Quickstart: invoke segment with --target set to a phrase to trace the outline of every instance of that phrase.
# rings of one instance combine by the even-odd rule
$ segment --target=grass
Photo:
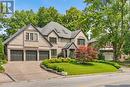
[[[68,73],[68,75],[78,75],[85,74],[100,73],[109,72],[113,72],[118,71],[116,70],[118,69],[113,66],[108,64],[102,63],[90,62],[90,63],[86,65],[82,64],[72,63],[50,63],[50,65],[54,65],[60,67],[64,69],[64,71]]]

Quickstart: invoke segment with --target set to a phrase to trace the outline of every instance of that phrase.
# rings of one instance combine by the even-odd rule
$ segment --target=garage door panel
[[[9,60],[14,61],[23,61],[23,50],[11,50],[10,55],[12,56],[10,57],[11,59]]]
[[[43,60],[49,58],[49,51],[39,51],[39,60]]]
[[[37,51],[33,51],[27,50],[26,53],[26,60],[29,61],[36,61],[37,59]]]

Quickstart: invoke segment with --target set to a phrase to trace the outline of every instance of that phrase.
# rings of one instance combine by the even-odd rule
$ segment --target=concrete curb
[[[3,73],[6,75],[13,81],[16,82],[16,79],[15,79],[7,73]]]
[[[40,63],[40,67],[46,70],[47,71],[58,74],[58,75],[67,76],[67,72],[58,72],[55,70],[48,68],[41,64]]]

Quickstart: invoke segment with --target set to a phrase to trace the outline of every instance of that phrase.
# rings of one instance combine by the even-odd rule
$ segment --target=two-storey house
[[[31,24],[27,25],[20,29],[13,35],[5,41],[4,42],[5,48],[5,52],[7,56],[9,62],[10,61],[37,61],[42,60],[46,58],[52,58],[60,56],[67,57],[74,57],[75,55],[75,51],[78,47],[82,45],[86,45],[87,41],[87,39],[85,35],[81,30],[71,31],[58,23],[54,22],[50,22],[42,28],[36,27]]]

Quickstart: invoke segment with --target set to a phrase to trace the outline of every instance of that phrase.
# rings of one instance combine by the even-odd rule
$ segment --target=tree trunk
[[[120,55],[118,55],[118,51],[116,50],[118,50],[116,44],[113,43],[113,60],[116,61],[117,61]]]

